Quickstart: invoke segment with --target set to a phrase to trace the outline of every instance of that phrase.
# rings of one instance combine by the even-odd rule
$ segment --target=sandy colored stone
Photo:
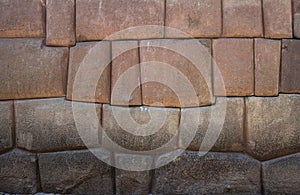
[[[13,145],[13,102],[11,101],[1,101],[0,104],[0,125],[1,123],[0,130],[0,151],[4,151],[12,147]]]
[[[201,0],[203,1],[193,0],[186,1],[184,0],[166,0],[166,26],[180,30],[186,33],[192,37],[219,37],[221,34],[222,23],[221,18],[221,0]],[[176,31],[166,28],[166,37],[174,38],[179,37],[185,37],[188,36]]]
[[[47,36],[46,43],[47,45],[58,46],[70,46],[75,45],[75,1],[73,0],[46,0],[46,9],[47,7],[46,15],[47,19],[46,28],[46,32]]]
[[[223,0],[223,36],[228,37],[263,37],[263,28],[262,15],[261,0]]]
[[[214,95],[219,96],[248,96],[254,94],[254,73],[253,50],[253,39],[218,39],[213,41],[213,56],[215,61],[214,68]],[[225,95],[222,83],[223,78],[225,89]],[[218,69],[220,72],[221,76],[215,76],[218,75]]]
[[[273,40],[260,39],[256,39],[255,42],[255,96],[278,96],[279,86],[280,65],[281,61],[281,41]]]

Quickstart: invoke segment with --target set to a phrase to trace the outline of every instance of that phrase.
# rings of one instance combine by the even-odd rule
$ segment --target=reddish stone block
[[[223,0],[223,35],[226,37],[259,37],[263,36],[263,28],[262,17],[261,0]]]
[[[254,73],[253,50],[253,39],[218,39],[213,41],[213,56],[215,61],[214,68],[214,95],[219,96],[246,96],[253,95],[254,91]],[[222,80],[224,81],[225,93],[222,84]],[[220,76],[216,76],[218,75],[218,70],[220,71]]]
[[[110,52],[111,54],[110,43],[107,41],[103,41],[101,42],[92,42],[80,43],[70,49],[70,54],[69,71],[68,78],[67,95],[67,99],[72,100],[84,101],[89,102],[93,102],[110,103],[110,72],[111,68],[110,64],[111,58]]]
[[[300,93],[300,57],[299,53],[300,49],[300,40],[283,40],[282,45],[282,56],[281,79],[280,92],[287,93]]]
[[[138,41],[113,41],[112,44],[112,76],[111,80],[112,84],[111,95],[111,104],[116,105],[141,105],[141,97],[140,76],[139,53],[138,45]]]
[[[281,41],[262,39],[256,39],[255,42],[255,96],[278,96],[279,86],[280,65],[281,59]]]
[[[293,13],[295,14],[296,13],[300,13],[300,0],[293,0]]]
[[[45,37],[45,0],[0,0],[0,37],[4,38],[25,37]]]
[[[293,34],[292,29],[292,9],[291,0],[263,0],[264,20],[265,37],[268,38],[292,38]]]
[[[44,47],[42,39],[0,39],[0,81],[0,99],[21,99],[28,98],[51,97],[65,96],[66,92],[66,81],[68,61],[68,48]]]
[[[140,46],[141,69],[142,81],[143,105],[149,105],[179,107],[192,107],[197,106],[210,105],[214,102],[214,98],[212,97],[211,80],[211,42],[208,40],[171,40],[165,39],[163,40],[149,40],[141,41]]]
[[[221,13],[221,0],[204,0],[200,1],[196,0],[188,0],[190,1],[182,0],[166,0],[166,26],[173,28],[178,29],[188,34],[193,37],[217,37],[221,35],[221,28],[222,24]],[[184,37],[187,36],[176,31],[166,28],[166,37]]]
[[[78,41],[91,40],[101,40],[106,38],[112,34],[131,27],[147,25],[159,25],[162,27],[154,28],[143,28],[138,31],[128,30],[111,38],[114,39],[135,39],[163,37],[164,13],[164,0],[149,0],[145,1],[137,0],[133,0],[129,1],[125,0],[92,0],[88,1],[84,0],[76,0],[76,35]]]
[[[46,5],[47,10],[46,15],[47,19],[46,28],[46,32],[47,36],[46,43],[47,45],[60,46],[66,46],[75,45],[75,4],[74,0],[47,0]]]

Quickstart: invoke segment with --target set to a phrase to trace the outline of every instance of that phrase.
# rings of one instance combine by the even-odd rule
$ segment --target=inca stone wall
[[[0,0],[0,194],[42,194],[46,193],[65,194],[224,194],[300,194],[300,0]],[[177,158],[163,166],[155,166],[169,159],[167,152],[178,154]],[[143,137],[140,133],[149,131],[158,124],[158,131]],[[185,80],[189,81],[195,96],[190,96]],[[137,135],[128,132],[123,126],[128,125]],[[217,110],[223,105],[227,105],[224,113]],[[152,155],[146,153],[156,149],[160,151]],[[169,70],[176,70],[176,76],[172,75]],[[140,166],[150,168],[138,171]],[[94,154],[100,155],[103,160],[99,160]],[[202,143],[212,143],[209,148]],[[125,119],[125,125],[117,117]],[[127,120],[128,112],[132,120]]]

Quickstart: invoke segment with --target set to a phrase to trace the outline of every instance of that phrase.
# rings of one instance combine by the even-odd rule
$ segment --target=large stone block
[[[0,3],[0,37],[3,38],[26,37],[45,37],[45,0],[1,0]]]
[[[209,153],[204,156],[199,156],[199,152],[187,152],[169,164],[156,170],[155,170],[153,194],[261,194],[260,173],[260,162],[245,155],[236,153]]]
[[[281,95],[278,97],[270,98],[251,97],[246,100],[247,106],[247,143],[249,152],[258,159],[265,160],[299,151],[300,147],[300,122],[299,120],[300,112],[299,108],[300,104],[300,95]]]
[[[13,102],[11,101],[1,101],[0,104],[0,125],[1,123],[0,130],[0,151],[4,151],[12,147],[13,145],[13,121]]]
[[[0,42],[0,87],[0,99],[16,99],[64,96],[66,93],[66,81],[68,61],[68,48],[44,47],[42,39],[1,39]]]
[[[113,187],[112,168],[93,155],[95,153],[102,156],[104,158],[110,159],[111,155],[105,152],[100,149],[93,149],[93,154],[89,150],[74,151],[70,151],[51,153],[46,153],[38,154],[40,177],[41,175],[41,184],[43,192],[59,193],[66,194],[89,194],[93,195],[100,194],[113,194]]]
[[[37,160],[36,155],[16,149],[7,153],[0,155],[0,191],[11,193],[30,194],[36,193],[38,189]]]

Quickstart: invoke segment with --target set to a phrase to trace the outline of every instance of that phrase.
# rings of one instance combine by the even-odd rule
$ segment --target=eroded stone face
[[[1,123],[0,130],[0,151],[3,151],[8,149],[12,147],[13,145],[13,102],[11,101],[1,101],[0,104],[0,125]]]

